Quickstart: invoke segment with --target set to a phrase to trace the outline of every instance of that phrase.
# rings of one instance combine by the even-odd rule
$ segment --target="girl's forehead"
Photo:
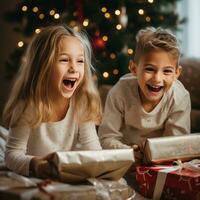
[[[69,43],[69,44],[73,43],[77,44],[82,45],[82,43],[80,39],[74,36],[63,35],[60,39],[59,42],[60,44],[65,43]]]
[[[73,52],[79,54],[83,54],[84,52],[84,47],[82,43],[77,37],[71,36],[62,36],[58,44],[58,51],[60,52],[64,51],[64,52],[68,51],[66,52]]]

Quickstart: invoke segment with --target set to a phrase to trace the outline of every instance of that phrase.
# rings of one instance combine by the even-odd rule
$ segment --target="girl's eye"
[[[68,62],[70,60],[66,58],[61,58],[60,61],[63,62]]]
[[[78,60],[78,63],[84,63],[84,60],[80,59],[82,60]]]
[[[165,75],[166,74],[170,74],[173,73],[173,70],[168,69],[164,70]]]

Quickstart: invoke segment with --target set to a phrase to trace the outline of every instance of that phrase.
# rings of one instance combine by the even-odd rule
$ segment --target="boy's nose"
[[[153,78],[156,83],[158,82],[158,83],[162,81],[163,77],[161,72],[157,72],[155,73]]]

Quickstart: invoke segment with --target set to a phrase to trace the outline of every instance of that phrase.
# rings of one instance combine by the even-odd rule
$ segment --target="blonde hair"
[[[177,60],[177,67],[179,64],[180,54],[180,50],[178,42],[176,38],[169,30],[160,28],[160,27],[156,29],[157,28],[151,27],[147,27],[146,29],[142,29],[137,33],[136,38],[136,46],[134,58],[134,61],[138,64],[142,56],[149,52],[150,52],[153,50],[157,50],[161,49],[165,51],[170,54],[173,58]]]
[[[66,26],[59,25],[55,26],[50,26],[45,28],[38,34],[34,37],[27,49],[24,60],[17,75],[7,103],[3,112],[3,116],[6,126],[15,126],[23,116],[28,106],[32,105],[35,114],[33,119],[29,122],[31,126],[36,126],[43,122],[48,121],[48,114],[52,111],[50,95],[49,96],[50,88],[50,79],[51,73],[58,51],[60,40],[65,36],[69,36],[76,37],[82,44],[84,48],[85,65],[84,68],[84,76],[82,81],[77,89],[71,99],[74,112],[74,116],[78,123],[89,121],[93,121],[99,123],[101,119],[101,104],[100,97],[92,77],[92,70],[94,69],[91,62],[92,56],[92,49],[87,36],[84,32],[78,32]]]

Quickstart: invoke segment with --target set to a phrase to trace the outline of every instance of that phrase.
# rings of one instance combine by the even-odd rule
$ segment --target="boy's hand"
[[[132,173],[134,173],[136,171],[136,167],[142,164],[143,156],[143,154],[141,153],[139,145],[134,145],[130,146],[132,147],[135,160],[135,161],[132,165],[127,172],[127,174]]]
[[[135,164],[136,166],[142,164],[143,156],[143,155],[140,149],[139,145],[136,145],[136,144],[132,146],[134,153],[135,160]]]

